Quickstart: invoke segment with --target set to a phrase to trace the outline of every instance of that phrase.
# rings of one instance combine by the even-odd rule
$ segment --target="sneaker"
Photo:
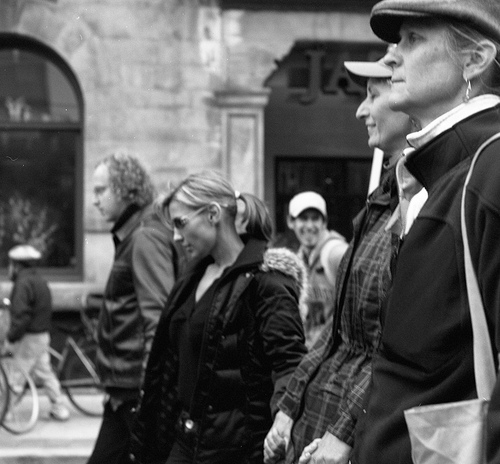
[[[69,419],[70,415],[69,411],[64,404],[54,403],[50,411],[50,417],[58,421],[66,421]]]

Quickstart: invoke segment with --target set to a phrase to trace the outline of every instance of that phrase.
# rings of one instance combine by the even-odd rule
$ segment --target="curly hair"
[[[122,199],[132,204],[136,204],[141,208],[152,203],[156,195],[156,190],[148,173],[136,157],[130,155],[120,151],[112,154],[108,156],[99,162],[96,167],[103,165],[107,166],[109,173],[109,180],[111,189]]]

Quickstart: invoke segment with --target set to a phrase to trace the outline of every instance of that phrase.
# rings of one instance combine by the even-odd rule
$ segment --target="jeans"
[[[105,405],[102,423],[94,448],[93,452],[86,464],[127,464],[132,463],[130,456],[130,445],[131,429],[134,417],[134,409],[137,404],[136,400],[122,402],[116,409],[112,406],[110,401],[108,400]]]
[[[48,349],[50,345],[50,336],[47,331],[42,333],[27,333],[18,341],[13,344],[13,355],[18,364],[24,368],[24,370],[30,374],[37,384],[41,383],[46,391],[47,395],[52,403],[58,403],[62,402],[62,395],[59,382],[51,366]]]

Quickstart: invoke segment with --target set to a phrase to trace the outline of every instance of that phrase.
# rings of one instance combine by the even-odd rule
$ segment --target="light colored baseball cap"
[[[297,194],[291,200],[289,204],[289,214],[292,218],[296,218],[304,211],[308,209],[315,209],[319,211],[326,219],[327,215],[327,210],[326,203],[323,197],[317,193],[312,191],[308,191]]]
[[[14,247],[8,252],[8,256],[11,260],[18,261],[30,261],[37,260],[41,259],[42,255],[37,249],[30,245],[19,245]]]
[[[371,78],[378,79],[390,79],[392,74],[392,69],[384,64],[383,64],[382,59],[376,62],[354,61],[347,61],[343,63],[351,79],[356,83],[362,86],[366,86],[367,81]]]

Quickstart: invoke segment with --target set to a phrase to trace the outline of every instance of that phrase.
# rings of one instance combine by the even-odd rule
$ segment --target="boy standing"
[[[51,403],[50,417],[63,422],[69,418],[69,411],[63,403],[63,399],[59,382],[51,367],[49,354],[51,318],[52,314],[52,299],[50,290],[47,283],[38,273],[35,267],[36,263],[41,259],[41,253],[31,245],[19,245],[9,250],[9,277],[14,283],[10,296],[11,306],[11,321],[7,339],[14,357],[19,364],[37,380],[41,382],[46,391]]]
[[[308,312],[305,322],[306,345],[309,349],[318,338],[321,331],[333,315],[337,271],[341,260],[348,246],[343,236],[336,232],[327,229],[327,212],[326,203],[323,197],[312,190],[295,195],[289,203],[289,213],[287,221],[288,226],[295,234],[300,243],[298,254],[304,261],[308,270],[309,278],[309,291],[307,299]]]

